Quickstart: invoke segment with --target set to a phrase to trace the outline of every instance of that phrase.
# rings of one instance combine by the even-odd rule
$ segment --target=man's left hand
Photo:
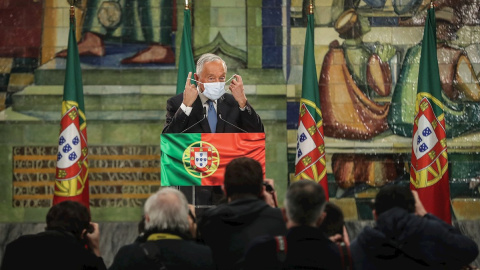
[[[229,85],[229,89],[237,102],[238,102],[240,108],[244,108],[246,105],[247,99],[245,95],[243,82],[241,76],[236,74],[235,73],[234,78]]]

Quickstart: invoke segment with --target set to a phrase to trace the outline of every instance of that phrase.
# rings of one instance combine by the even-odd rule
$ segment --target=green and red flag
[[[410,172],[410,186],[412,190],[416,190],[426,210],[445,221],[451,224],[450,195],[448,168],[448,159],[445,126],[445,117],[443,108],[442,87],[439,74],[436,45],[436,28],[435,11],[433,5],[428,11],[422,44],[418,85],[415,108],[415,116],[413,129],[411,163]]]
[[[224,174],[226,165],[232,160],[238,157],[250,157],[260,162],[265,173],[265,133],[184,133],[182,134],[162,134],[160,143],[161,155],[161,186],[198,186],[203,185],[210,186],[223,184]]]
[[[68,200],[78,201],[89,208],[89,193],[88,172],[89,170],[87,156],[88,156],[87,139],[86,119],[84,107],[83,88],[79,57],[77,44],[75,36],[75,20],[72,10],[71,17],[68,44],[62,109],[61,128],[59,138],[57,157],[56,176],[53,201],[54,205],[63,201]]]
[[[176,94],[183,93],[188,75],[189,72],[192,72],[192,79],[194,74],[196,71],[196,69],[193,56],[191,38],[191,33],[190,10],[187,4],[184,11],[184,23],[183,28],[182,39],[180,49],[177,78],[177,83]]]
[[[320,101],[314,51],[314,24],[313,5],[310,5],[310,9],[306,33],[305,44],[302,83],[302,93],[297,134],[297,141],[295,167],[295,175],[294,180],[306,179],[314,181],[322,185],[328,200],[328,189],[325,150],[322,113],[320,107]]]

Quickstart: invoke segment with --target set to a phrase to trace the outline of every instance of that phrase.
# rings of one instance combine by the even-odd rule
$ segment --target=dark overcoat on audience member
[[[380,269],[390,269],[394,267],[398,269],[458,269],[471,263],[478,256],[478,248],[476,243],[468,237],[461,234],[459,230],[430,214],[420,217],[401,208],[395,207],[379,215],[374,228],[366,227],[351,244],[351,252],[355,270],[367,269],[371,270]]]
[[[339,247],[328,238],[319,228],[308,226],[296,226],[289,229],[286,236],[286,246],[284,254],[279,254],[278,249],[277,242],[272,236],[264,237],[260,237],[254,240],[249,247],[241,264],[243,269],[259,270],[262,269],[313,269],[336,270],[342,269],[342,260],[340,254]]]
[[[34,235],[25,235],[20,237],[7,245],[1,267],[1,270],[26,269],[38,269],[61,270],[67,269],[76,270],[81,270],[86,269],[93,270],[97,269],[102,270],[106,268],[102,258],[97,256],[91,251],[86,249],[85,244],[78,240],[72,233],[60,230],[48,230]]]
[[[280,209],[271,207],[262,200],[251,196],[250,198],[238,199],[226,204],[222,204],[205,212],[199,221],[198,226],[199,235],[206,244],[211,247],[214,259],[219,269],[234,269],[238,268],[237,262],[242,258],[246,248],[250,242],[257,237],[263,235],[284,235],[286,232],[286,226]]]
[[[198,269],[216,269],[212,257],[212,252],[209,247],[196,242],[188,236],[169,231],[149,231],[144,234],[142,238],[132,244],[121,247],[117,253],[109,270],[134,270],[138,269],[149,270],[157,270],[164,266],[167,270]],[[145,251],[146,247],[142,245],[147,242],[153,242],[158,249],[156,257],[158,261],[147,257]],[[148,237],[156,233],[166,233],[182,239],[165,239],[153,241],[147,241]],[[147,253],[153,250],[147,248]]]
[[[215,269],[210,248],[193,240],[188,236],[173,232],[169,232],[149,231],[144,234],[143,238],[131,244],[121,247],[117,253],[109,270],[135,270],[139,269],[148,270],[157,270],[164,266],[167,270],[199,269]],[[148,258],[145,252],[145,246],[141,245],[147,242],[153,242],[158,249],[157,257],[158,261]],[[166,233],[182,239],[164,239],[152,241],[147,241],[148,237],[155,233]],[[147,249],[150,253],[153,249]]]

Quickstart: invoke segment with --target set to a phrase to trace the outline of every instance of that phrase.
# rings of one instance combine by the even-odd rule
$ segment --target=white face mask
[[[203,83],[204,89],[203,94],[208,98],[211,100],[216,100],[218,99],[225,94],[225,84],[234,78],[234,74],[231,78],[224,82],[223,82]],[[191,79],[199,83],[202,83],[193,79]]]
[[[225,86],[226,82],[216,82],[212,83],[204,83],[204,89],[203,94],[208,98],[211,100],[216,100],[222,96],[224,93],[225,95]]]

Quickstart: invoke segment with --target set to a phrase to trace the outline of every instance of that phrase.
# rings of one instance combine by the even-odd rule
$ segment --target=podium
[[[161,169],[161,186],[215,186],[222,185],[226,165],[232,160],[239,157],[249,157],[259,161],[262,166],[265,176],[265,133],[259,133],[173,133],[171,134],[161,134],[160,139],[160,143],[161,159],[160,163]]]

